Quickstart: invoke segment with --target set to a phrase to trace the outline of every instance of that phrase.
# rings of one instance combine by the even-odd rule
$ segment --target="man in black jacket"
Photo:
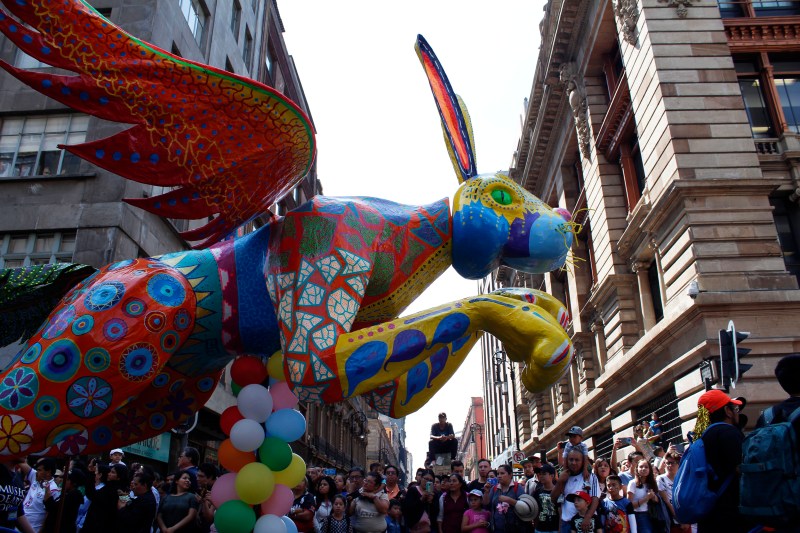
[[[150,533],[156,515],[157,509],[155,498],[151,490],[153,480],[148,474],[138,473],[133,476],[132,488],[135,498],[126,501],[122,497],[118,503],[117,528],[118,533]]]

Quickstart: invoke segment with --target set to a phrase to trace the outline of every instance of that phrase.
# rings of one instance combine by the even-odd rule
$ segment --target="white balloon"
[[[257,449],[262,443],[265,437],[265,432],[263,426],[254,420],[248,419],[243,419],[235,423],[232,428],[230,434],[231,442],[236,449],[245,452],[251,452]]]
[[[268,389],[259,384],[251,384],[242,388],[237,397],[237,405],[239,410],[244,417],[260,423],[264,423],[270,415],[273,409],[273,399]]]
[[[275,515],[262,515],[256,522],[253,533],[286,533],[287,529],[285,524],[281,518]]]

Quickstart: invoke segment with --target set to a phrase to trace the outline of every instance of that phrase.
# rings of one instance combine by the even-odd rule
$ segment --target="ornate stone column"
[[[560,71],[560,83],[564,85],[570,107],[572,111],[579,146],[581,154],[587,159],[591,159],[590,140],[591,135],[590,131],[588,111],[588,104],[584,82],[582,78],[578,73],[576,64],[572,62],[561,64]]]
[[[584,395],[594,389],[594,382],[596,377],[593,352],[592,349],[592,335],[587,332],[579,332],[573,335],[572,340],[576,355],[579,383],[578,395]]]
[[[631,269],[637,276],[638,287],[640,299],[640,306],[642,314],[643,324],[645,332],[650,330],[655,326],[656,322],[652,296],[649,285],[648,276],[648,270],[649,264],[643,261],[634,261],[631,265]]]
[[[598,375],[600,375],[604,372],[607,356],[605,340],[604,326],[601,317],[595,317],[591,325],[591,330],[594,336],[598,365]]]

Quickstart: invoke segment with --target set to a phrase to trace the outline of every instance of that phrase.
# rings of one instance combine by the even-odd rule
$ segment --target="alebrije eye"
[[[495,201],[501,205],[508,205],[512,203],[512,196],[507,190],[500,188],[491,191],[491,196]]]

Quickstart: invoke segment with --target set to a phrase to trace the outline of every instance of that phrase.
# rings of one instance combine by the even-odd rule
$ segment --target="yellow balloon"
[[[269,376],[279,381],[285,381],[285,378],[283,370],[283,355],[281,351],[276,351],[268,360],[267,364],[267,368]]]
[[[302,481],[306,474],[306,462],[298,455],[293,453],[291,462],[288,467],[281,471],[274,472],[274,484],[282,484],[288,487],[292,488],[298,485]]]
[[[275,484],[275,476],[271,470],[262,463],[253,462],[243,467],[237,474],[235,480],[235,488],[239,499],[250,505],[257,505],[267,500],[272,495]]]

